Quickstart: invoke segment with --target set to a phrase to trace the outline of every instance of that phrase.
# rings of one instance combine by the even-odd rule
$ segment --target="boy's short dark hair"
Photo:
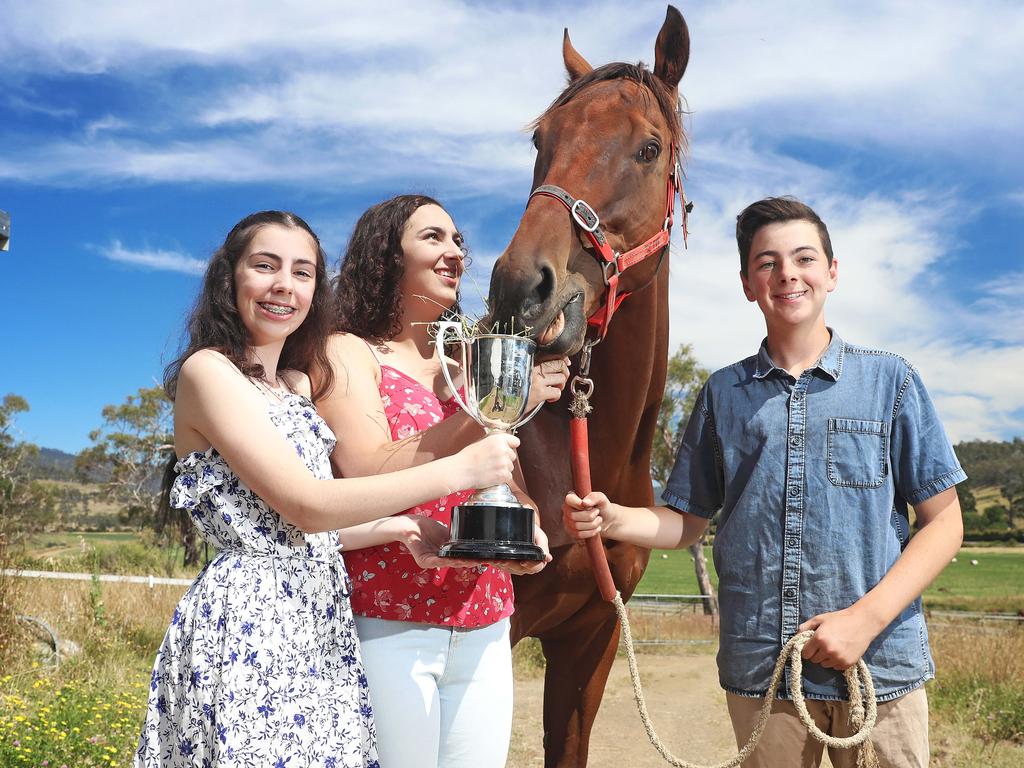
[[[798,220],[808,221],[816,226],[829,264],[833,262],[833,253],[829,235],[826,226],[819,216],[809,206],[790,196],[766,198],[750,205],[737,216],[736,235],[740,258],[741,273],[746,275],[752,242],[758,230],[769,224]]]

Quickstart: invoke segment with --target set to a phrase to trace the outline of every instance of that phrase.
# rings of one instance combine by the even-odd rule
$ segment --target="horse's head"
[[[605,296],[606,278],[615,268],[605,264],[584,229],[591,220],[586,206],[600,217],[600,227],[614,252],[623,254],[662,230],[666,224],[666,191],[684,139],[679,117],[678,85],[689,58],[689,35],[683,16],[671,5],[656,42],[653,73],[640,65],[610,64],[594,69],[572,46],[566,29],[562,51],[570,84],[534,124],[534,143],[537,149],[532,195],[513,239],[495,265],[491,280],[488,321],[515,330],[529,327],[543,354],[573,354],[582,347],[588,318],[600,308]],[[628,291],[642,286],[653,279],[661,259],[651,258],[622,274],[619,289]],[[567,197],[549,196],[535,192],[559,187]]]

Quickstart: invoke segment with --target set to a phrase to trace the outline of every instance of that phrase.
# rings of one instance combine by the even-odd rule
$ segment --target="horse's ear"
[[[682,15],[674,6],[668,5],[665,21],[656,40],[654,74],[675,91],[685,71],[689,59],[690,43],[688,28]]]
[[[593,67],[578,53],[572,45],[567,28],[565,27],[563,41],[563,59],[571,82],[592,71]]]

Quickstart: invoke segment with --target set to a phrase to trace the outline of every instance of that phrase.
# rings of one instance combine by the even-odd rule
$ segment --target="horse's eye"
[[[535,150],[539,150],[539,141],[537,133],[535,132],[532,137],[531,140]]]
[[[638,154],[638,161],[648,163],[653,161],[660,155],[660,145],[656,142],[653,141],[648,143],[642,148]]]

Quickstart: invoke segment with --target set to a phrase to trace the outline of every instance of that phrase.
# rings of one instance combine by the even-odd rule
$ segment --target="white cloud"
[[[1024,312],[1020,307],[1024,276],[1017,272],[982,286],[982,297],[972,304],[963,303],[953,291],[957,288],[939,283],[935,266],[947,257],[950,244],[942,239],[943,223],[958,201],[951,195],[944,200],[929,196],[872,197],[866,200],[834,192],[842,189],[841,178],[822,171],[802,186],[779,186],[771,191],[792,193],[812,205],[825,219],[839,264],[839,284],[826,303],[826,319],[846,341],[898,352],[918,367],[952,439],[997,439],[1024,431],[1024,394],[1017,371],[1024,370]],[[734,238],[735,214],[759,195],[735,194],[749,186],[742,174],[732,185],[723,174],[711,188],[702,189],[691,225],[690,249],[683,251],[679,232],[674,234],[671,262],[672,350],[684,341],[692,343],[698,360],[713,370],[753,354],[765,332],[760,311],[746,300],[740,288],[738,257]],[[776,176],[757,171],[766,187],[786,176],[785,170]]]
[[[91,141],[95,139],[98,134],[105,132],[114,132],[123,130],[131,126],[127,121],[112,115],[107,115],[103,117],[89,122],[85,127],[84,132],[87,138]]]
[[[732,2],[705,5],[690,16],[700,35],[685,83],[688,96],[700,114],[737,112],[764,133],[854,137],[900,146],[937,143],[969,133],[1010,136],[1024,124],[1021,110],[1007,108],[1008,90],[1020,92],[1022,52],[1024,48],[1024,7],[996,2],[969,5],[947,2],[931,3],[927,14],[914,4],[879,2],[765,4],[756,11],[748,4]]]
[[[103,247],[95,246],[94,250],[98,251],[103,257],[112,261],[134,265],[153,270],[179,272],[192,275],[203,275],[207,266],[206,262],[175,251],[153,250],[132,250],[124,247],[119,240],[114,240],[109,246]]]
[[[1019,371],[1024,369],[1024,345],[1009,346],[990,344],[958,344],[939,338],[926,342],[917,339],[917,347],[906,353],[920,370],[942,416],[948,433],[954,441],[966,439],[997,439],[1024,433],[1024,400],[1021,392]]]
[[[460,3],[432,2],[393,2],[389,13],[382,13],[378,5],[352,0],[324,0],[285,4],[268,0],[239,3],[209,3],[202,0],[183,0],[168,4],[130,3],[102,0],[84,4],[71,0],[39,0],[9,9],[5,15],[5,46],[20,55],[6,65],[23,69],[38,66],[87,73],[112,72],[123,66],[151,70],[172,66],[183,59],[200,63],[253,62],[286,51],[310,54],[341,50],[360,52],[385,47],[413,45],[423,38],[437,40],[445,31],[445,26],[466,13]]]
[[[994,342],[1009,345],[1024,345],[1024,272],[1016,272],[1003,275],[997,279],[982,284],[979,288],[981,295],[978,299],[965,307],[959,308],[960,320],[965,330],[972,335],[981,327]]]
[[[392,4],[390,13],[360,2],[213,4],[192,0],[162,5],[47,0],[14,8],[6,19],[7,72],[104,72],[116,82],[136,83],[125,112],[102,118],[136,126],[125,154],[172,155],[173,173],[161,162],[132,162],[121,172],[158,182],[174,178],[218,181],[233,178],[206,150],[220,145],[258,143],[257,125],[295,138],[310,162],[288,164],[288,177],[298,183],[321,178],[320,168],[358,167],[365,178],[394,179],[409,163],[389,162],[372,138],[386,136],[399,158],[412,154],[400,148],[414,142],[425,152],[486,173],[504,157],[489,145],[510,143],[558,92],[563,81],[559,29],[568,25],[581,52],[592,61],[652,59],[653,40],[665,8],[662,2],[644,2],[624,15],[619,3],[599,2],[578,6],[507,9],[451,1]],[[996,1],[970,8],[944,1],[923,14],[916,7],[883,3],[854,7],[844,3],[751,5],[723,2],[687,9],[694,47],[683,90],[694,111],[696,139],[719,143],[741,124],[759,147],[807,137],[907,148],[931,147],[951,156],[969,150],[979,138],[1017,155],[1016,138],[1024,128],[1024,110],[1007,109],[1007,99],[1024,70],[1024,9]],[[159,87],[161,72],[187,65],[208,73],[185,89]],[[217,139],[192,138],[192,151],[182,151],[180,131],[219,128]],[[243,178],[281,179],[273,163],[257,162]],[[72,139],[38,147],[39,154],[73,153]],[[18,177],[49,183],[35,162],[25,162]],[[63,177],[102,175],[102,169],[81,162]],[[444,142],[453,137],[465,138],[464,151],[454,153]],[[95,130],[77,148],[92,151]]]
[[[42,103],[40,98],[30,92],[22,92],[13,91],[6,96],[5,104],[11,110],[11,114],[39,114],[55,120],[66,120],[76,117],[76,111],[68,107]]]
[[[840,287],[830,299],[827,314],[844,338],[901,352],[920,367],[954,438],[986,437],[1023,432],[1024,393],[1008,370],[1024,370],[1024,278],[1019,272],[961,291],[943,282],[937,266],[949,258],[958,227],[976,213],[938,171],[934,181],[907,181],[885,173],[889,159],[929,157],[936,167],[970,153],[971,166],[1010,178],[1015,190],[997,193],[1004,204],[1024,201],[1019,185],[1024,110],[1015,107],[1024,77],[1024,6],[992,0],[967,6],[944,0],[921,7],[875,1],[857,4],[716,2],[686,9],[694,51],[682,88],[693,113],[689,192],[696,202],[689,250],[683,252],[677,231],[672,259],[672,344],[690,340],[703,363],[718,367],[750,354],[763,333],[760,314],[740,293],[733,226],[742,206],[768,194],[793,193],[815,206],[829,223],[840,264]],[[329,0],[214,4],[192,0],[162,5],[41,0],[6,10],[3,72],[14,84],[63,72],[102,73],[132,96],[91,116],[20,89],[4,103],[70,123],[80,116],[84,130],[23,141],[0,159],[0,177],[38,184],[85,186],[129,180],[166,183],[281,183],[330,190],[422,188],[455,200],[524,200],[533,156],[521,131],[562,87],[561,27],[569,26],[576,47],[592,62],[650,60],[665,1],[643,0],[625,8],[619,1],[517,7],[439,0],[380,5]],[[116,241],[104,254],[119,261],[198,274],[203,264],[181,253],[127,250]],[[339,250],[355,215],[343,212],[330,221],[315,222],[332,254]],[[485,289],[491,253],[477,256],[473,270]],[[188,69],[187,90],[164,75]],[[853,170],[839,153],[858,155]]]

